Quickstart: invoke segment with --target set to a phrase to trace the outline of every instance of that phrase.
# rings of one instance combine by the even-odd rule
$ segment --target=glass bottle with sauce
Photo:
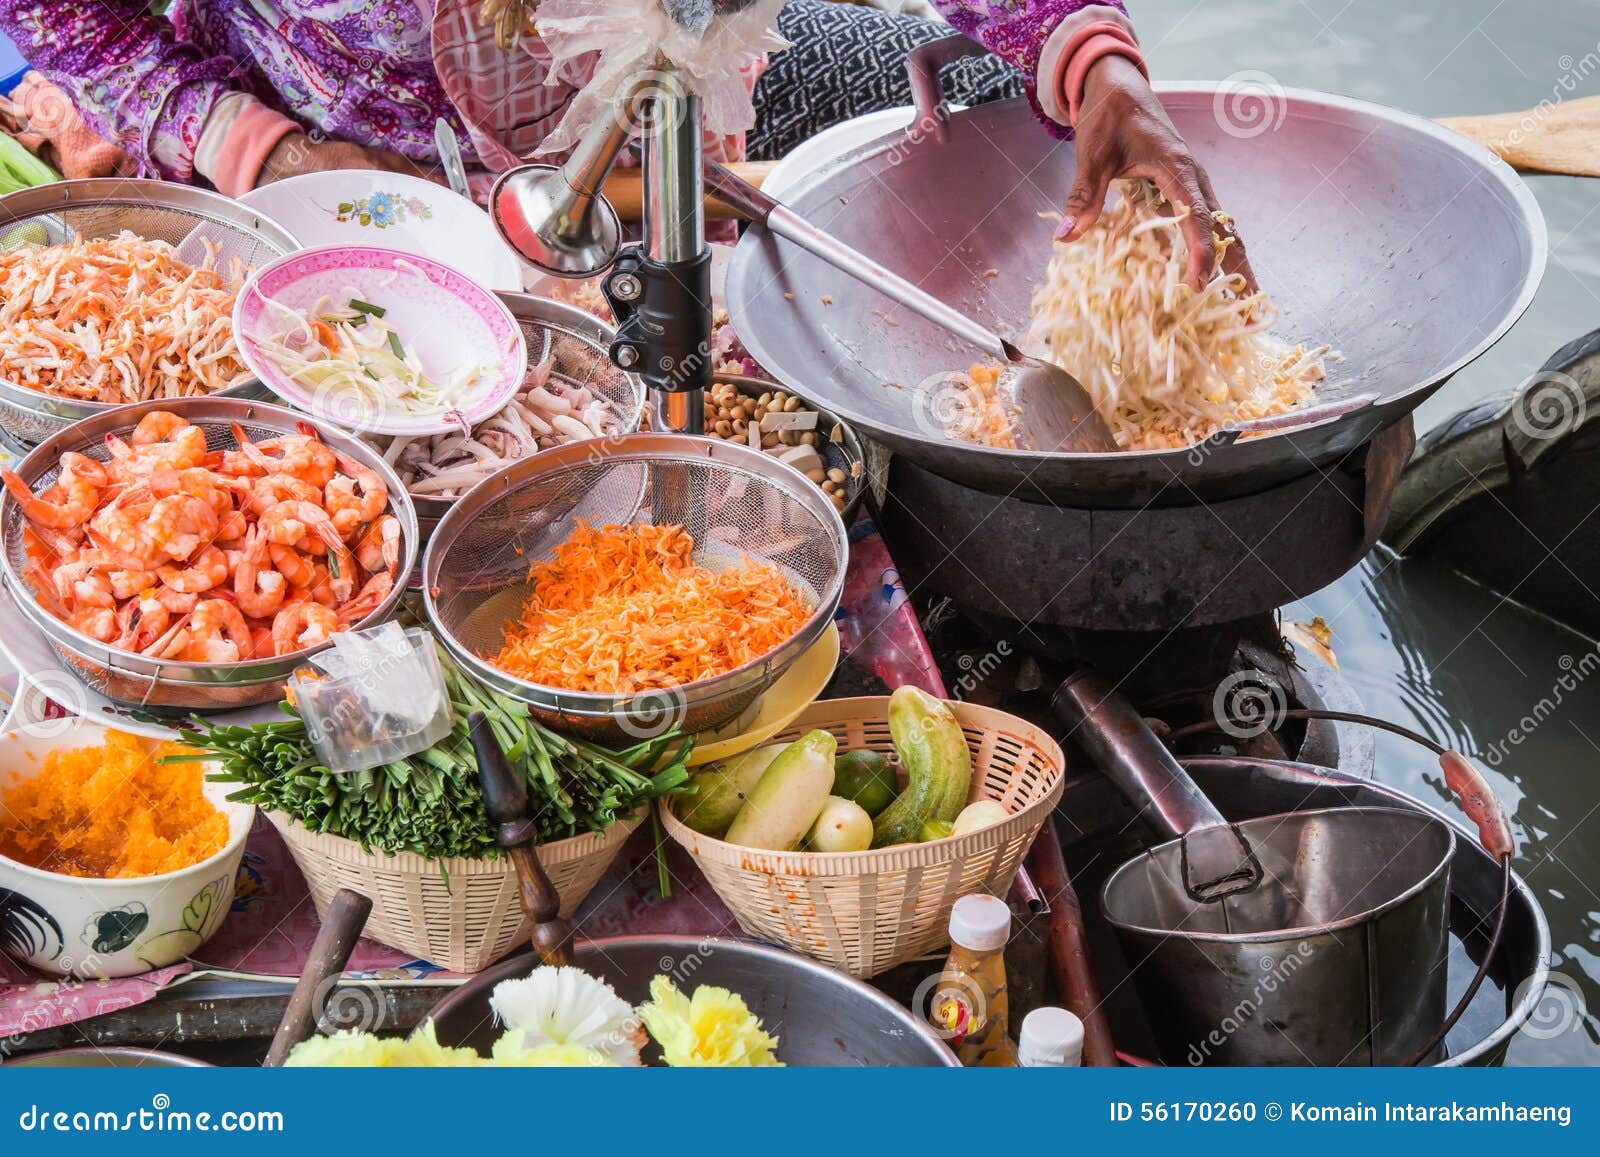
[[[935,992],[932,1009],[935,1026],[943,1031],[962,1064],[971,1067],[1016,1066],[1018,1056],[1007,1031],[1008,1003],[1004,953],[1010,930],[1010,910],[1002,899],[978,893],[957,899],[948,925],[952,946]]]
[[[1021,1067],[1080,1067],[1084,1033],[1082,1022],[1076,1015],[1064,1008],[1044,1006],[1033,1010],[1024,1017],[1019,1034],[1018,1063]]]

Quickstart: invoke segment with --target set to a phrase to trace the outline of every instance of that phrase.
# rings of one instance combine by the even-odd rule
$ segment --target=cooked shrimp
[[[251,618],[266,618],[276,615],[282,607],[288,585],[284,576],[267,566],[269,542],[258,528],[251,530],[247,546],[234,574],[234,596],[240,611]]]
[[[214,546],[204,548],[194,563],[186,567],[162,566],[157,572],[161,580],[167,587],[182,593],[203,593],[221,585],[227,581],[230,569],[225,553]]]
[[[387,514],[373,522],[357,541],[354,547],[355,557],[360,566],[370,574],[385,572],[392,579],[397,578],[401,552],[401,528],[398,518]]]
[[[173,495],[159,499],[153,506],[141,530],[146,546],[152,546],[173,560],[186,560],[215,540],[219,522],[216,514],[205,502],[190,495]]]
[[[322,492],[298,478],[284,474],[264,476],[248,487],[245,505],[246,510],[259,516],[278,502],[296,500],[322,504]]]
[[[250,522],[243,511],[231,510],[220,515],[216,540],[218,545],[242,549],[243,542],[250,528]]]
[[[338,608],[336,613],[341,629],[346,629],[375,612],[393,590],[393,579],[386,573],[381,572],[372,576],[355,596]]]
[[[175,434],[186,428],[192,428],[191,424],[177,414],[170,411],[156,410],[145,414],[136,426],[131,436],[131,441],[134,446],[144,446],[168,440]]]
[[[133,599],[154,587],[158,581],[158,576],[152,571],[140,569],[112,569],[106,574],[114,595],[119,600]]]
[[[57,567],[52,577],[58,598],[66,605],[80,609],[92,607],[116,608],[116,600],[110,581],[105,575],[97,572],[92,561],[80,559]]]
[[[314,561],[293,547],[269,542],[269,553],[273,568],[293,586],[300,589],[307,589],[317,585],[323,576]]]
[[[336,461],[341,474],[335,475],[325,488],[324,504],[341,535],[348,539],[364,525],[382,516],[388,504],[387,486],[376,472],[349,456],[338,453]]]
[[[183,645],[181,657],[188,662],[231,663],[251,658],[253,651],[253,644],[249,627],[238,607],[231,602],[218,598],[200,600],[191,614],[182,634]]]
[[[299,602],[284,607],[273,620],[272,636],[275,655],[290,654],[325,641],[340,629],[339,617],[330,609],[314,602]]]
[[[151,465],[166,466],[181,470],[201,466],[208,452],[204,430],[169,411],[152,411],[142,418],[131,437],[131,442],[139,459]]]
[[[152,649],[164,649],[164,637],[168,635],[172,626],[172,614],[155,598],[143,598],[127,602],[118,615],[120,633],[115,644],[124,649],[142,652]]]
[[[177,493],[187,494],[207,503],[219,517],[234,512],[234,489],[248,493],[248,484],[240,480],[226,479],[203,467],[193,467],[180,470],[163,466],[150,475],[148,482],[153,493],[162,496]]]
[[[10,470],[0,471],[0,477],[30,522],[49,529],[64,530],[76,528],[89,520],[99,504],[102,489],[110,481],[102,464],[80,454],[69,452],[61,456],[61,469],[55,484],[47,492],[60,498],[50,498],[34,494],[28,484]]]
[[[110,643],[117,637],[118,627],[115,611],[104,607],[92,607],[73,613],[67,620],[69,626],[101,642]]]
[[[288,546],[297,546],[315,536],[328,550],[331,566],[334,571],[333,584],[341,599],[347,598],[354,589],[356,563],[331,520],[322,508],[312,503],[292,500],[275,504],[261,516],[258,525],[269,541]]]
[[[336,453],[318,438],[304,433],[290,434],[260,442],[252,442],[239,424],[234,423],[233,430],[239,450],[252,458],[259,467],[269,474],[288,475],[299,479],[321,491],[333,478],[337,468]]]
[[[148,596],[159,602],[172,614],[187,614],[193,611],[199,602],[199,595],[195,593],[177,591],[162,584],[151,589]]]

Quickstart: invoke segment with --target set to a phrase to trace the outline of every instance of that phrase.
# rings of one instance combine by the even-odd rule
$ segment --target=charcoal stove
[[[1275,610],[1329,584],[1357,564],[1382,531],[1393,486],[1415,443],[1409,420],[1396,424],[1330,467],[1243,497],[1123,510],[1093,509],[999,497],[970,489],[898,456],[890,464],[881,526],[909,588],[928,606],[943,600],[961,614],[932,633],[934,643],[954,665],[954,686],[962,686],[962,664],[1001,644],[1038,665],[1025,682],[1040,692],[1030,705],[1027,689],[1005,704],[1044,717],[1049,687],[1076,665],[1092,666],[1111,676],[1145,711],[1175,728],[1216,716],[1216,697],[1266,701],[1276,708],[1305,707],[1360,710],[1354,693],[1330,666],[1296,656],[1280,635]],[[1222,745],[1267,758],[1296,757],[1360,775],[1371,771],[1371,739],[1358,729],[1315,723],[1278,732],[1193,737],[1186,746],[1195,753]]]

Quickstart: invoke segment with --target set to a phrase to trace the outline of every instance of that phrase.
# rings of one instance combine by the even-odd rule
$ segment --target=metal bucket
[[[1446,1055],[1434,1063],[1447,1066],[1499,1064],[1511,1040],[1537,1008],[1547,984],[1551,946],[1549,930],[1537,900],[1526,883],[1514,877],[1504,935],[1490,962],[1490,978],[1446,1039]],[[1240,821],[1277,813],[1351,807],[1396,809],[1425,815],[1449,824],[1450,819],[1401,791],[1372,780],[1308,764],[1233,756],[1183,759],[1184,770],[1229,819]],[[1062,841],[1081,890],[1098,890],[1107,870],[1124,859],[1105,845],[1112,840],[1122,849],[1126,835],[1146,843],[1135,808],[1110,780],[1098,775],[1079,775],[1068,782],[1060,804]],[[1500,866],[1475,840],[1459,838],[1450,876],[1452,953],[1447,970],[1450,1000],[1459,999],[1484,953],[1484,941],[1501,889]],[[1144,1038],[1156,1010],[1146,1009],[1136,984],[1122,984],[1137,971],[1144,954],[1123,957],[1123,942],[1104,925],[1098,906],[1087,906],[1097,972],[1124,1045],[1137,1053],[1151,1047]],[[1180,1063],[1188,1066],[1194,1060],[1186,1053]]]
[[[1115,871],[1102,890],[1102,908],[1130,960],[1140,961],[1133,976],[1168,1064],[1275,1065],[1405,1065],[1425,1047],[1446,1015],[1449,877],[1456,841],[1450,826],[1425,814],[1385,808],[1339,808],[1264,817],[1233,826],[1260,862],[1262,883],[1213,901],[1193,899],[1187,889],[1183,838],[1153,848]]]

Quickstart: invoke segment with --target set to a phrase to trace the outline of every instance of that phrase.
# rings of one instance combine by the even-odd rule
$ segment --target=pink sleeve
[[[1034,85],[1041,54],[1052,32],[1063,19],[1096,3],[1126,14],[1122,0],[934,0],[934,4],[956,30],[981,43],[992,52],[1021,70],[1026,75],[1028,97],[1041,121],[1057,136],[1071,136],[1071,129],[1048,117],[1039,104]]]

